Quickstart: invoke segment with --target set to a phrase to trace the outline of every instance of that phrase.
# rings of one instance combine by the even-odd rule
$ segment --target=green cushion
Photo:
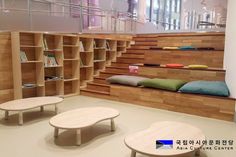
[[[203,94],[208,95],[221,96],[225,96],[225,97],[229,96],[229,90],[225,82],[219,81],[194,81],[186,84],[182,87],[181,87],[179,91],[185,93]]]
[[[139,82],[139,85],[141,85],[145,87],[155,88],[160,89],[172,91],[178,91],[179,88],[183,86],[183,85],[188,82],[182,80],[168,79],[160,79],[157,78],[153,79],[149,79],[142,81]]]
[[[207,69],[209,67],[206,65],[189,65],[188,68],[193,69]]]

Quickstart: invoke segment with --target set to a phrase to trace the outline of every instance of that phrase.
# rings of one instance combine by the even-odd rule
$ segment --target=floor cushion
[[[138,86],[138,84],[139,82],[150,78],[141,77],[137,76],[121,75],[115,75],[113,76],[112,76],[108,78],[107,79],[108,82],[114,84],[119,84],[131,86]]]
[[[208,95],[221,96],[225,96],[225,97],[229,96],[229,90],[225,82],[219,81],[194,81],[186,84],[178,90],[181,92],[186,93],[203,94]]]
[[[195,50],[196,48],[192,46],[180,46],[179,49],[182,50]]]
[[[154,88],[166,90],[173,91],[178,91],[179,88],[183,86],[183,85],[188,82],[182,80],[168,79],[162,79],[157,78],[153,79],[149,79],[145,80],[139,82],[139,85],[141,85],[145,87]]]
[[[208,66],[206,65],[188,65],[188,68],[193,69],[208,69]]]
[[[180,47],[176,47],[172,46],[174,47],[164,47],[161,49],[166,50],[178,50],[179,48]]]
[[[182,64],[167,64],[164,66],[171,68],[181,68],[185,66]]]

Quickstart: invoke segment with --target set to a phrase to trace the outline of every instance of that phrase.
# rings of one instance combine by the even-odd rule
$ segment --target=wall
[[[224,67],[226,70],[226,82],[228,85],[230,89],[232,97],[235,97],[236,99],[236,48],[235,44],[236,38],[236,24],[235,19],[236,11],[235,6],[236,8],[236,1],[234,0],[228,0],[228,9],[227,22],[226,33],[225,50],[224,63]]]
[[[0,70],[0,103],[13,99],[13,77],[12,70],[11,53],[11,42],[10,33],[4,32],[0,32]]]

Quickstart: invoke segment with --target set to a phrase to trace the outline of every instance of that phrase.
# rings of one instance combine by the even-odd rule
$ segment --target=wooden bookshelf
[[[86,86],[87,82],[91,82],[94,76],[98,76],[100,71],[104,70],[106,65],[110,65],[112,61],[115,61],[117,56],[121,55],[130,44],[128,41],[120,39],[111,38],[107,39],[103,37],[87,35],[61,34],[37,32],[11,32],[12,63],[13,68],[14,92],[14,98],[18,99],[30,97],[45,96],[69,96],[78,95],[80,92],[80,87]],[[22,55],[26,57],[22,59]]]
[[[94,43],[94,39],[92,38],[80,37],[80,56],[80,86],[85,86],[88,81],[92,81],[93,79],[93,66],[94,51],[93,47]],[[81,47],[82,45],[82,49]]]
[[[44,96],[44,77],[43,54],[43,48],[42,41],[43,37],[41,33],[16,32],[11,32],[12,55],[13,74],[14,88],[14,98],[17,99],[25,98],[29,97]],[[24,52],[25,55],[27,60],[23,61],[21,60],[21,56],[20,52]]]
[[[79,43],[80,41],[78,36],[74,35],[64,35],[63,38],[63,44],[64,62],[64,66],[63,64],[64,70],[64,95],[67,96],[74,95],[78,95],[80,90],[79,91],[80,87],[80,60]]]
[[[43,42],[44,58],[46,59],[46,56],[51,56],[55,57],[56,63],[56,65],[47,65],[46,60],[44,62],[45,78],[45,95],[48,96],[58,95],[63,96],[64,94],[64,84],[63,80],[64,76],[64,65],[63,58],[64,60],[63,45],[63,37],[62,35],[54,34],[43,34]],[[58,79],[47,79],[48,77],[56,78]]]
[[[119,57],[123,54],[122,53],[126,52],[126,49],[127,45],[126,41],[117,41],[117,57]]]
[[[106,57],[106,40],[104,39],[94,39],[93,48],[94,46],[94,56],[93,60],[94,68],[94,75],[96,76],[98,75],[100,71],[105,69]]]
[[[110,65],[112,61],[116,61],[117,47],[117,41],[115,40],[106,40],[106,65]]]

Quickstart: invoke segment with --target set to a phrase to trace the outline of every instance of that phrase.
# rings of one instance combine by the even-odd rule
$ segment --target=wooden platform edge
[[[161,90],[145,88],[141,88],[125,86],[117,85],[111,85],[111,92],[110,94],[112,99],[117,101],[130,103],[148,107],[150,107],[167,110],[176,112],[185,113],[192,115],[194,115],[222,120],[229,121],[234,121],[235,108],[235,104],[236,100],[232,98],[217,97],[211,96],[200,95],[192,94],[185,94],[176,92],[172,92]]]

